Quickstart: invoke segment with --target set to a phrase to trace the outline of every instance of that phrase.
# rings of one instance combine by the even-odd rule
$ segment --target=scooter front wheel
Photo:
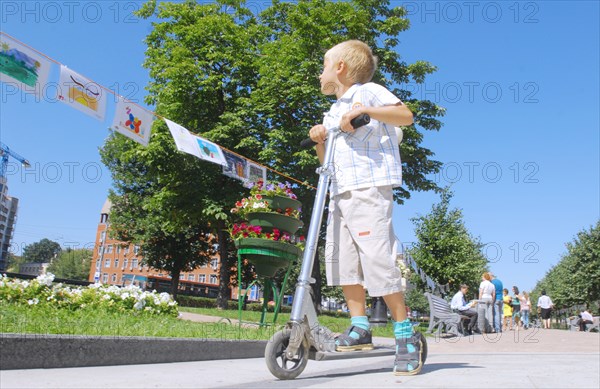
[[[308,361],[308,347],[303,341],[294,357],[290,358],[286,355],[286,350],[289,344],[291,333],[290,329],[284,329],[274,334],[269,341],[265,350],[265,361],[270,372],[276,377],[282,380],[289,380],[294,379],[304,371]]]

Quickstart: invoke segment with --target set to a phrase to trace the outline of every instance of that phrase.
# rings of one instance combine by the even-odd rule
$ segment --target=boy
[[[396,341],[396,354],[394,369],[395,375],[414,375],[421,370],[422,364],[420,335],[413,333],[412,326],[406,315],[400,272],[396,264],[397,246],[392,224],[393,188],[401,185],[401,164],[397,137],[394,127],[413,124],[412,113],[399,99],[382,86],[370,82],[377,65],[377,59],[365,43],[351,39],[335,46],[325,54],[323,72],[319,77],[323,94],[336,96],[337,100],[325,116],[323,125],[317,125],[310,129],[310,138],[316,142],[316,152],[322,164],[325,150],[324,143],[328,134],[326,129],[339,125],[343,132],[336,137],[333,160],[335,171],[331,179],[329,213],[327,225],[326,264],[328,285],[341,285],[351,316],[351,326],[336,339],[337,351],[366,350],[373,348],[368,319],[365,312],[365,288],[373,298],[382,295],[393,316]],[[364,112],[371,117],[371,123],[355,130],[349,122]]]

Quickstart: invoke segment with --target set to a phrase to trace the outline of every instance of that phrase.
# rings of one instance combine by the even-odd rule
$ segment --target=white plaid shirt
[[[398,141],[394,126],[372,119],[368,125],[358,128],[353,134],[341,133],[335,139],[333,162],[334,172],[331,178],[331,184],[330,191],[332,196],[338,195],[347,191],[372,187],[389,186],[396,187],[401,185],[402,181],[401,161],[399,151]],[[339,125],[342,115],[352,109],[361,105],[368,106],[379,106],[396,105],[402,102],[384,87],[374,83],[354,84],[332,107],[325,115],[323,124],[328,129]]]

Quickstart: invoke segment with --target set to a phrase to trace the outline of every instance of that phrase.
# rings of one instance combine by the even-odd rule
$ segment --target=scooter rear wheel
[[[276,377],[282,380],[289,380],[294,379],[304,371],[308,361],[308,347],[303,341],[296,354],[293,358],[288,358],[285,352],[289,343],[291,332],[288,328],[274,334],[269,341],[265,350],[265,361],[270,372]]]

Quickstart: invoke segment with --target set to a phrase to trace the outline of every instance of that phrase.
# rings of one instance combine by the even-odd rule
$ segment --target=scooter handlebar
[[[363,126],[369,123],[370,121],[370,116],[367,114],[362,114],[358,116],[351,120],[351,124],[355,129]],[[309,148],[315,146],[317,143],[312,140],[313,139],[307,138],[303,140],[302,140],[300,144],[301,148]]]

